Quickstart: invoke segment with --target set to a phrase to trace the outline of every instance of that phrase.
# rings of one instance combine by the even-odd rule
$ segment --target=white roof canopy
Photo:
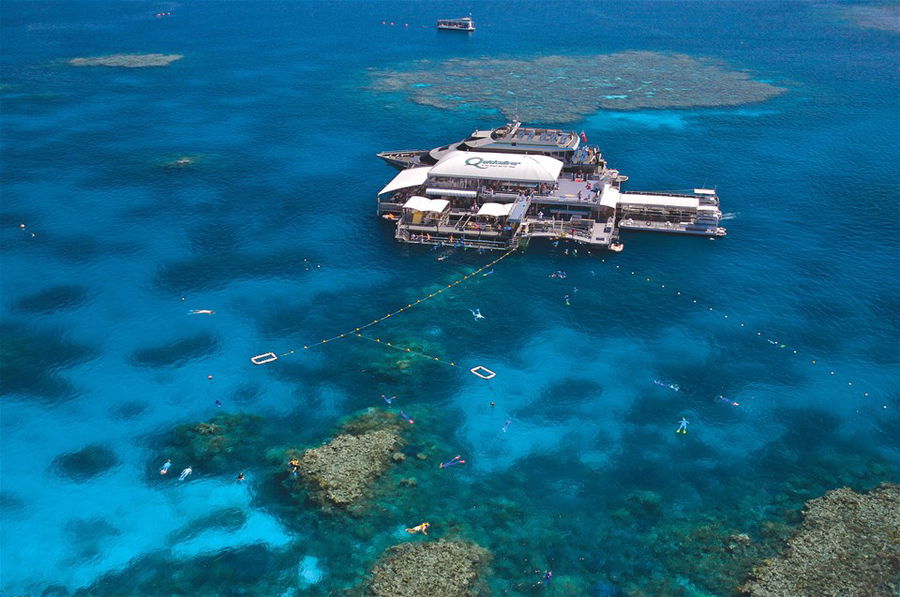
[[[498,217],[504,217],[509,215],[515,204],[512,203],[504,204],[488,202],[483,204],[476,215],[482,216],[482,215]]]
[[[403,170],[377,194],[380,195],[403,188],[418,186],[424,183],[430,170],[428,167],[422,167]]]
[[[620,205],[637,205],[658,206],[697,209],[699,205],[699,199],[695,197],[656,195],[647,195],[635,193],[621,193],[618,201]]]
[[[542,182],[549,183],[557,181],[563,165],[561,161],[547,156],[478,152],[469,152],[453,151],[432,167],[429,173],[431,177],[467,178],[537,183]]]
[[[621,194],[619,191],[608,184],[605,184],[600,197],[600,205],[615,208],[620,200]]]
[[[404,209],[409,209],[414,211],[439,213],[444,211],[450,203],[446,200],[436,199],[432,200],[421,196],[414,196],[409,199],[406,202],[403,206]]]

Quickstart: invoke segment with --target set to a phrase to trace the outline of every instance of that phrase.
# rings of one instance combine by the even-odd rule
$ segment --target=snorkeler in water
[[[172,463],[170,459],[167,459],[160,469],[159,474],[162,475],[166,475],[171,467]]]
[[[414,424],[414,420],[401,410],[400,412],[399,410],[399,416],[403,419],[410,424]]]
[[[192,467],[188,467],[182,471],[179,477],[179,480],[182,481],[192,474]]]
[[[571,306],[570,298],[569,295],[565,295],[564,297],[565,305],[567,306]]]
[[[723,395],[719,395],[717,398],[718,401],[732,406],[739,406],[741,405],[737,402],[732,400]]]
[[[492,269],[487,272],[483,273],[482,276],[485,277],[490,275],[494,273],[494,269]]]
[[[290,469],[292,477],[297,478],[300,466],[300,462],[299,459],[293,459],[289,461],[288,465]]]
[[[465,464],[465,460],[460,457],[462,456],[457,455],[452,459],[446,462],[443,462],[438,465],[440,469],[448,468],[460,464]]]
[[[404,530],[408,533],[413,534],[420,532],[427,535],[427,530],[430,526],[430,522],[425,522],[411,528],[407,528]]]
[[[241,484],[245,479],[245,475],[243,472],[239,472],[236,478],[236,483]]]
[[[508,429],[510,424],[511,424],[511,419],[506,419],[504,426],[502,429],[503,433],[507,432]]]
[[[689,422],[685,417],[682,417],[678,427],[676,430],[676,433],[681,434],[686,434],[687,432],[687,426]]]
[[[485,319],[485,315],[481,314],[479,307],[474,309],[470,309],[470,311],[473,315],[475,319],[475,320],[484,319]]]
[[[680,386],[676,384],[671,383],[661,380],[654,380],[654,383],[659,386],[678,392],[680,390]]]
[[[215,314],[215,310],[203,309],[194,309],[189,311],[189,314],[201,314],[210,315]]]
[[[381,397],[389,406],[393,404],[391,403],[397,398],[396,395],[389,397],[388,397],[384,394],[382,394]]]

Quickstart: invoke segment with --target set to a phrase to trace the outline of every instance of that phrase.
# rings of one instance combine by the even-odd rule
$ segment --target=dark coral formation
[[[93,349],[69,341],[62,332],[51,330],[34,330],[23,325],[10,323],[0,323],[0,394],[19,394],[51,401],[62,400],[73,396],[75,389],[68,381],[58,375],[60,370],[88,359],[93,355]]]
[[[205,422],[192,423],[180,426],[174,430],[169,448],[165,451],[165,456],[173,461],[177,468],[190,466],[208,473],[230,473],[244,465],[252,464],[265,451],[261,444],[266,438],[261,437],[262,417],[241,413],[233,414],[223,413]]]
[[[118,54],[89,58],[76,58],[69,60],[69,64],[73,66],[101,66],[114,67],[137,68],[166,66],[182,58],[184,55],[174,54],[152,54]]]
[[[785,89],[752,79],[747,72],[729,70],[715,60],[695,58],[687,55],[636,51],[593,56],[543,56],[532,59],[454,58],[436,64],[421,60],[411,69],[373,70],[371,88],[378,91],[405,93],[412,102],[444,109],[474,106],[497,110],[509,118],[517,116],[526,121],[553,122],[571,122],[602,109],[627,110],[676,107],[733,106],[763,101],[783,93]]]
[[[391,547],[373,568],[367,594],[376,597],[420,597],[426,595],[449,597],[466,597],[486,593],[486,589],[480,585],[479,578],[489,560],[489,553],[478,545],[469,542],[440,540],[435,542],[405,543]]]
[[[105,445],[91,444],[75,452],[66,453],[55,458],[51,466],[52,470],[59,475],[78,482],[85,482],[106,472],[119,464],[119,460],[114,451]]]
[[[391,457],[400,440],[396,432],[386,429],[382,429],[358,435],[346,434],[339,435],[320,447],[307,450],[300,457],[300,472],[314,487],[314,493],[319,500],[338,506],[347,507],[363,497],[369,485],[388,469],[392,461]]]
[[[143,348],[135,351],[132,356],[132,360],[136,365],[155,367],[176,367],[181,366],[191,360],[201,358],[215,351],[218,347],[218,341],[216,337],[209,334],[202,333],[196,335],[180,339],[167,344],[154,347]]]
[[[777,558],[766,560],[754,570],[751,579],[740,590],[751,597],[773,597],[787,595],[806,597],[894,596],[900,588],[900,486],[886,483],[866,494],[858,494],[847,487],[835,490],[807,503],[804,520],[796,534],[789,540],[787,549]]]
[[[15,306],[17,310],[32,314],[42,314],[79,307],[87,299],[87,292],[84,287],[76,285],[58,285],[46,288],[36,293],[28,295],[15,302]]]

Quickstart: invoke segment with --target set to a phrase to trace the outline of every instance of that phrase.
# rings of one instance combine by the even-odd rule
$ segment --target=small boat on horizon
[[[457,19],[437,19],[437,28],[444,30],[451,30],[471,32],[475,30],[474,22],[471,16]]]

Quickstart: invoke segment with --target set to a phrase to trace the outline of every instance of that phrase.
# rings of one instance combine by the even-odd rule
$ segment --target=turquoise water
[[[65,595],[90,586],[96,594],[289,594],[292,586],[327,596],[359,581],[385,546],[412,539],[399,529],[430,519],[434,535],[471,538],[494,553],[490,585],[497,594],[529,595],[545,569],[555,574],[546,594],[725,594],[740,582],[744,563],[721,551],[722,538],[743,531],[765,546],[773,525],[790,524],[803,501],[840,485],[867,489],[882,481],[900,481],[898,241],[898,34],[859,28],[832,7],[771,2],[757,5],[721,2],[570,5],[517,2],[515,27],[501,3],[471,6],[479,31],[466,35],[434,31],[433,20],[470,11],[452,3],[4,3],[2,11],[2,375],[2,548],[0,594]],[[436,253],[397,245],[388,224],[374,218],[374,195],[395,173],[373,155],[380,150],[437,146],[499,123],[496,114],[471,110],[443,111],[367,90],[367,69],[391,67],[416,59],[604,53],[623,50],[671,51],[715,59],[790,90],[772,101],[742,107],[599,113],[572,123],[540,123],[584,130],[636,190],[718,187],[730,235],[722,240],[627,234],[623,254],[565,255],[565,245],[535,244],[495,265],[493,276],[474,278],[373,329],[372,334],[460,364],[458,368],[414,358],[401,371],[396,353],[360,339],[343,339],[254,368],[249,356],[298,348],[365,323],[451,283],[493,257],[464,251],[438,262]],[[397,474],[418,478],[415,490],[380,496],[374,512],[357,520],[330,517],[290,500],[272,475],[265,448],[316,445],[333,433],[341,418],[381,403],[381,393],[398,394],[398,406],[417,419],[409,451],[426,450],[432,464],[463,453],[468,463],[446,471],[409,464]],[[225,413],[260,414],[263,426],[227,472],[195,464],[187,482],[157,476],[173,428]],[[168,67],[135,69],[69,67],[70,58],[150,52],[184,54]],[[498,373],[486,383],[466,371],[479,363]],[[690,421],[686,437],[673,433],[681,416]],[[678,392],[653,384],[658,379],[681,386]],[[214,309],[216,315],[188,315],[189,309]]]

